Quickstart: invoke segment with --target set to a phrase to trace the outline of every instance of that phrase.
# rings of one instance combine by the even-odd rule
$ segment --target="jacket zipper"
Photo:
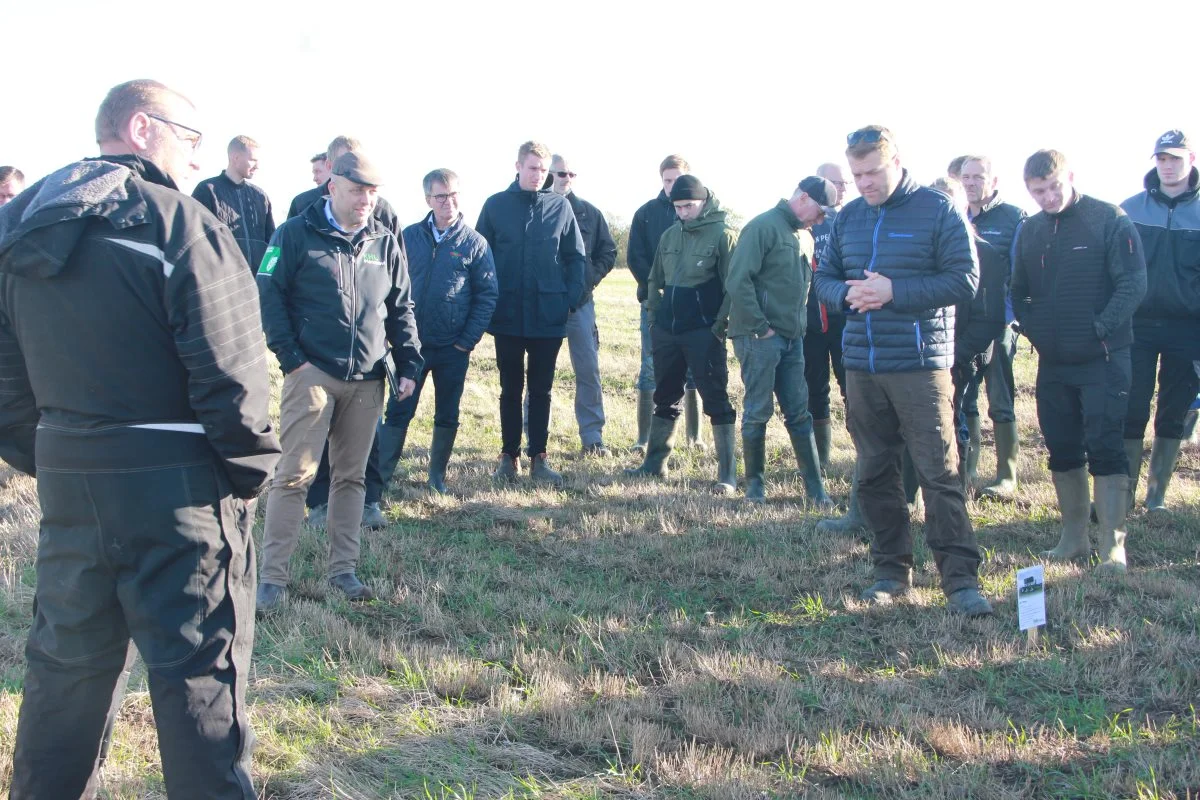
[[[875,351],[871,326],[871,312],[867,312],[866,317],[866,327],[869,350],[869,372],[875,373]],[[878,236],[884,216],[884,211],[881,207],[877,222],[872,237],[872,251],[871,258],[866,269],[871,270],[874,266],[877,256],[877,250]]]
[[[919,320],[913,322],[916,342],[916,347],[920,360],[921,365],[925,366],[925,361],[923,352],[924,348],[921,335]]]

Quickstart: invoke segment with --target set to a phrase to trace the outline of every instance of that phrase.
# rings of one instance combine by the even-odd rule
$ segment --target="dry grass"
[[[288,608],[259,626],[250,692],[256,733],[255,776],[264,798],[733,798],[792,797],[987,798],[1200,796],[1200,590],[1197,455],[1185,452],[1170,496],[1180,512],[1165,526],[1138,517],[1129,524],[1132,571],[1126,580],[1100,581],[1084,565],[1048,567],[1048,629],[1033,652],[1016,628],[1013,573],[1056,537],[1056,513],[1034,422],[1031,356],[1020,355],[1023,500],[1014,506],[980,502],[970,509],[987,557],[982,578],[998,610],[993,620],[967,621],[947,615],[929,553],[918,549],[919,589],[910,602],[888,609],[866,609],[853,599],[869,575],[866,546],[858,539],[819,537],[803,504],[781,424],[770,427],[770,503],[756,508],[706,493],[716,468],[710,455],[678,452],[676,477],[664,484],[625,481],[619,471],[636,460],[625,454],[606,460],[577,457],[569,359],[561,358],[550,453],[567,477],[566,490],[494,489],[486,479],[498,449],[497,380],[489,340],[475,354],[458,450],[448,478],[456,495],[431,498],[421,487],[431,420],[430,398],[414,423],[411,452],[390,495],[391,528],[366,537],[360,573],[382,599],[354,608],[329,595],[321,580],[325,542],[306,532]],[[23,670],[21,648],[30,620],[37,502],[32,481],[10,475],[0,492],[0,788],[6,786]],[[620,273],[599,291],[610,447],[632,442],[638,343],[632,279]],[[108,797],[163,797],[145,677],[134,676],[105,783]],[[831,492],[845,495],[852,454],[844,427],[837,426]],[[981,475],[995,469],[987,431]]]

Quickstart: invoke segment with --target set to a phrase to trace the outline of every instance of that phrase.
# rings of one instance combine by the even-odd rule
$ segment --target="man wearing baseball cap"
[[[268,346],[276,355],[285,374],[280,403],[282,457],[276,469],[267,505],[257,606],[260,612],[271,610],[284,600],[290,562],[304,517],[304,497],[315,476],[327,438],[331,476],[327,524],[330,546],[329,583],[352,601],[370,600],[374,594],[356,577],[367,461],[384,397],[384,372],[394,369],[396,399],[410,396],[422,366],[406,265],[395,237],[373,214],[382,177],[363,154],[351,150],[333,162],[328,199],[310,205],[276,231],[256,276]]]
[[[1200,205],[1198,198],[1200,173],[1194,165],[1195,153],[1183,131],[1171,129],[1156,140],[1153,155],[1155,166],[1144,176],[1144,190],[1120,204],[1140,234],[1146,259],[1147,291],[1133,317],[1132,378],[1124,430],[1125,448],[1129,463],[1131,505],[1140,473],[1145,429],[1149,421],[1156,374],[1158,378],[1158,398],[1145,504],[1149,512],[1166,512],[1165,496],[1184,436],[1184,418],[1200,386],[1192,361],[1200,358]]]
[[[775,207],[753,218],[743,228],[731,261],[725,288],[730,300],[729,328],[745,388],[742,428],[747,500],[762,502],[765,498],[766,426],[774,411],[773,393],[778,399],[808,498],[813,504],[827,508],[833,505],[824,489],[805,380],[804,341],[815,244],[809,228],[822,221],[836,203],[837,190],[829,180],[811,175],[801,180],[789,199],[780,200]]]

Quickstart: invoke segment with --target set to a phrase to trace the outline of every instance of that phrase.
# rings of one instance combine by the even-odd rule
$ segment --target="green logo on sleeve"
[[[278,263],[281,253],[281,248],[277,246],[272,246],[267,248],[258,271],[259,275],[272,275]]]

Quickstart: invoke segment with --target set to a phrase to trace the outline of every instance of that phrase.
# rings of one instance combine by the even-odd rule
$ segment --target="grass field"
[[[475,353],[457,450],[448,477],[454,496],[430,497],[422,487],[431,423],[431,390],[409,435],[410,450],[387,497],[391,528],[365,536],[360,573],[381,599],[352,608],[324,586],[325,540],[307,530],[297,552],[291,602],[258,627],[249,702],[258,740],[253,766],[261,796],[269,798],[708,798],[815,797],[884,798],[1200,797],[1200,490],[1197,453],[1185,450],[1169,499],[1179,511],[1170,524],[1154,525],[1139,515],[1129,523],[1130,573],[1125,579],[1100,580],[1084,564],[1047,567],[1048,627],[1033,650],[1017,627],[1013,572],[1057,541],[1057,513],[1033,412],[1033,360],[1024,344],[1018,363],[1023,487],[1018,504],[972,503],[970,512],[985,553],[982,580],[997,613],[990,619],[966,620],[947,614],[928,550],[918,544],[918,589],[905,604],[868,609],[854,599],[870,579],[866,545],[860,539],[817,535],[780,421],[769,427],[769,503],[758,507],[707,493],[716,468],[712,454],[677,452],[675,476],[665,484],[625,480],[620,469],[631,465],[638,341],[633,281],[623,272],[608,279],[598,293],[611,459],[581,458],[572,409],[572,372],[564,349],[556,383],[550,451],[553,465],[567,475],[565,489],[494,489],[487,478],[499,448],[498,381],[489,338]],[[33,594],[37,515],[34,482],[8,472],[0,489],[0,790],[7,788]],[[145,673],[131,680],[104,786],[107,798],[164,797]],[[853,455],[838,408],[830,492],[844,498]],[[985,422],[981,477],[995,472],[989,424]],[[740,408],[741,385],[731,361],[731,392]]]

